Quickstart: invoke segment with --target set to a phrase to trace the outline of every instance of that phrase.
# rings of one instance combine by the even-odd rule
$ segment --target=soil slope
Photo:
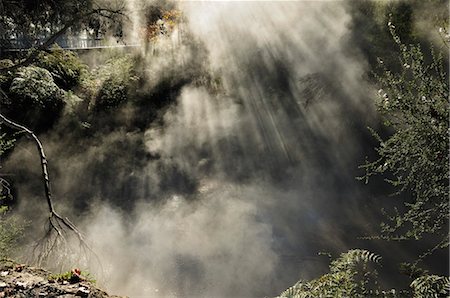
[[[75,297],[101,298],[106,297],[114,297],[119,298],[119,296],[111,296],[104,291],[98,288],[92,283],[86,280],[75,271],[67,275],[55,278],[50,272],[38,268],[16,263],[10,260],[0,260],[0,297],[62,297],[66,298]]]

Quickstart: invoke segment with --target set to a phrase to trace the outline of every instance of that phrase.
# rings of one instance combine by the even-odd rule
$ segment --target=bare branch
[[[40,157],[44,191],[50,215],[48,219],[48,229],[46,234],[40,242],[36,245],[41,247],[41,253],[39,254],[37,259],[39,263],[48,258],[52,252],[54,248],[59,246],[59,244],[64,244],[68,243],[64,234],[66,229],[76,235],[82,247],[86,248],[95,255],[93,251],[84,239],[84,237],[78,229],[68,218],[64,218],[56,212],[53,204],[48,171],[48,163],[42,143],[33,131],[24,126],[9,119],[0,113],[0,122],[13,129],[19,130],[29,135],[35,142]],[[8,97],[4,91],[0,87],[0,95],[7,99]]]
[[[14,121],[8,119],[0,113],[0,122],[2,122],[8,127],[22,131],[28,134],[35,142],[40,156],[41,164],[45,195],[50,213],[52,214],[55,212],[53,206],[50,188],[50,184],[47,165],[48,164],[47,160],[42,144],[35,134],[30,130],[24,126],[14,122]]]

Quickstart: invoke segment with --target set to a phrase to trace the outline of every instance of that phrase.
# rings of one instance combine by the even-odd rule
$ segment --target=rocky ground
[[[109,295],[104,291],[98,288],[91,282],[84,277],[78,269],[76,269],[61,275],[53,275],[49,272],[38,268],[16,263],[10,260],[0,260],[0,297],[61,297],[59,298],[82,297],[94,298],[101,297],[114,297],[119,298],[119,296],[113,296]]]

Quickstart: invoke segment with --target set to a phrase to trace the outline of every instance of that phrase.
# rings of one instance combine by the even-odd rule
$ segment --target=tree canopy
[[[124,9],[122,5],[109,4],[96,2],[89,0],[64,1],[42,0],[38,1],[22,0],[17,1],[7,0],[1,2],[0,11],[0,37],[7,40],[12,37],[21,38],[25,40],[30,46],[34,46],[45,41],[45,39],[55,34],[64,28],[72,30],[76,32],[84,28],[93,30],[98,33],[101,30],[105,30],[105,18],[109,19],[113,19],[112,12],[116,13]]]

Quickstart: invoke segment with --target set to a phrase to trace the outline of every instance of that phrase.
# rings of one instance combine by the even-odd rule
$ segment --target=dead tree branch
[[[0,113],[0,122],[11,128],[24,132],[31,137],[34,141],[36,145],[40,157],[42,174],[43,181],[44,187],[44,191],[50,214],[50,223],[55,230],[60,234],[61,225],[55,225],[55,222],[51,220],[55,219],[61,223],[67,228],[71,230],[77,234],[82,241],[84,239],[76,227],[66,218],[61,217],[55,210],[52,199],[52,196],[50,188],[50,181],[48,171],[48,162],[44,150],[43,146],[41,142],[34,132],[26,127],[15,122],[7,118]]]
[[[37,259],[39,264],[48,259],[56,247],[71,247],[67,244],[66,231],[72,232],[76,236],[83,247],[96,255],[86,242],[83,236],[76,226],[66,217],[63,217],[56,212],[53,202],[50,185],[50,180],[48,170],[48,163],[42,143],[34,132],[26,127],[9,119],[0,113],[0,123],[2,123],[8,127],[26,133],[35,143],[40,157],[42,176],[45,196],[50,214],[48,220],[48,228],[45,236],[36,245],[35,250],[40,248]],[[7,98],[7,95],[0,89],[1,96]]]
[[[42,173],[44,184],[45,197],[46,197],[49,210],[51,214],[55,213],[53,205],[51,193],[50,188],[50,184],[47,165],[48,164],[47,160],[42,144],[36,135],[30,130],[24,126],[14,122],[14,121],[8,119],[0,113],[0,122],[4,123],[7,126],[14,129],[25,132],[27,134],[35,141],[40,157],[41,163]]]

